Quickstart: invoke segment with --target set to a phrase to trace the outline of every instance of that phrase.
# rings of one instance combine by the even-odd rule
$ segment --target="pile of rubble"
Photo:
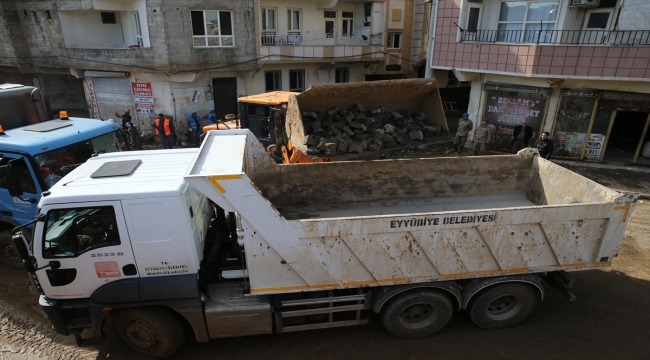
[[[386,112],[384,106],[367,110],[360,104],[356,104],[347,110],[334,107],[324,113],[309,111],[302,112],[303,124],[308,155],[319,155],[332,156],[345,153],[361,153],[365,150],[378,152],[382,149],[401,145],[405,145],[411,141],[423,140],[425,136],[439,135],[441,129],[439,125],[433,126],[427,125],[426,116],[422,113],[411,113],[403,111]]]

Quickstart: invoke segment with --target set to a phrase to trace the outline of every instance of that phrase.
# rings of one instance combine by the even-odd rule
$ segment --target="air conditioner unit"
[[[599,6],[600,0],[570,0],[570,4],[569,7],[595,7]]]

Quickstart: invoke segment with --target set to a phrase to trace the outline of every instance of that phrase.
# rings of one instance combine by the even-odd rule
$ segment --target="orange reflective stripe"
[[[164,122],[164,126],[165,134],[166,136],[170,136],[171,134],[170,124],[170,120],[166,118]]]
[[[156,135],[159,135],[159,131],[158,129],[159,123],[159,119],[156,119],[155,122],[155,129]]]

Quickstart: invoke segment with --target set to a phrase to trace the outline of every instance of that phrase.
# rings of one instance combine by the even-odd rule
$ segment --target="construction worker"
[[[275,113],[275,117],[274,122],[275,128],[274,133],[275,131],[275,156],[282,156],[281,152],[281,148],[284,143],[284,129],[286,118],[287,107],[287,103],[282,103],[280,107]]]
[[[217,123],[217,121],[214,108],[210,108],[210,110],[208,114],[206,115],[206,119],[207,125],[213,125]]]
[[[142,140],[138,130],[129,122],[126,125],[128,129],[127,132],[129,136],[130,140],[131,147],[135,150],[143,150],[142,144]]]
[[[484,118],[481,122],[480,126],[474,131],[473,146],[473,155],[485,155],[486,151],[486,144],[489,144],[491,138],[493,133],[493,128],[488,125],[488,121]]]
[[[160,113],[155,121],[154,126],[157,136],[159,134],[163,149],[173,149],[175,133],[173,124],[171,120],[165,117],[163,113]]]
[[[130,109],[126,108],[125,110],[124,108],[124,112],[121,116],[120,114],[116,112],[115,114],[116,116],[121,118],[122,120],[122,129],[127,132],[128,128],[126,124],[128,123],[130,124],[132,120],[132,118],[130,114]]]
[[[200,136],[202,128],[200,118],[195,110],[191,110],[191,114],[188,118],[189,130],[191,135],[193,146],[198,147],[200,143]]]
[[[458,127],[454,141],[454,147],[458,154],[461,154],[464,146],[467,140],[468,134],[473,128],[472,121],[468,119],[469,113],[464,113],[459,121]]]

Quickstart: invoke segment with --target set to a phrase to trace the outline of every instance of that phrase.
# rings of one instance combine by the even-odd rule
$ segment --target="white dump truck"
[[[387,331],[399,337],[412,338],[430,335],[445,327],[455,311],[464,309],[478,326],[491,329],[514,325],[525,319],[544,296],[543,280],[571,299],[572,279],[565,271],[609,266],[617,251],[637,197],[613,191],[537,156],[533,149],[524,150],[517,155],[277,165],[249,130],[210,131],[199,149],[102,154],[89,160],[52,187],[40,200],[33,241],[29,246],[17,229],[13,238],[40,295],[40,304],[58,333],[77,336],[88,327],[101,336],[110,316],[119,336],[141,353],[160,359],[171,355],[182,346],[185,332],[192,332],[198,342],[217,338],[365,324],[376,312]]]

